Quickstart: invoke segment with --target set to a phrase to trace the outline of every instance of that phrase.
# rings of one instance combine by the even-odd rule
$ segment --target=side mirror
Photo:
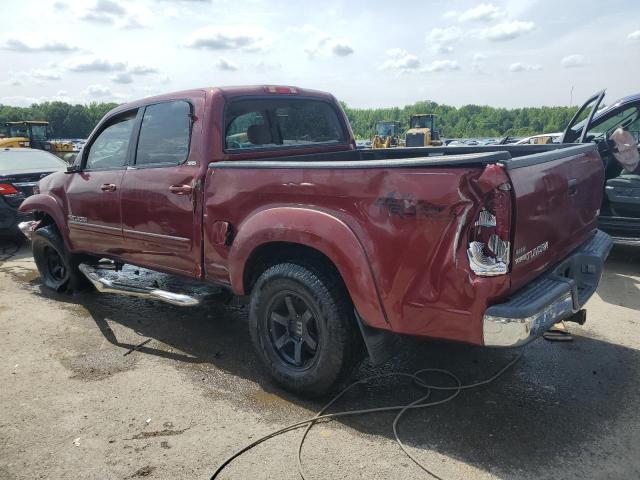
[[[73,164],[68,166],[65,172],[66,173],[68,174],[80,172],[81,170],[81,169],[80,165],[76,164]]]

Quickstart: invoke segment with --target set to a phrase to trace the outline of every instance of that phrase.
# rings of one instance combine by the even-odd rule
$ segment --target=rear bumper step
[[[611,238],[604,232],[598,231],[595,236],[580,247],[550,271],[535,280],[516,293],[504,303],[491,306],[486,310],[483,321],[483,329],[484,345],[489,346],[511,347],[522,345],[540,336],[556,322],[567,319],[578,312],[596,290],[602,274],[604,263],[613,245]]]
[[[146,287],[134,286],[121,283],[102,277],[99,273],[102,269],[83,263],[78,266],[78,268],[96,288],[100,293],[112,293],[143,298],[159,300],[173,305],[185,307],[198,305],[200,301],[198,298],[184,294],[170,292],[168,291]]]

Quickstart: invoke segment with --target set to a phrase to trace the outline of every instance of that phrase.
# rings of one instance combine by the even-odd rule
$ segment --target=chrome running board
[[[99,271],[104,269],[94,267],[83,262],[78,268],[96,288],[100,293],[111,293],[143,298],[159,300],[173,305],[185,307],[199,305],[200,299],[191,296],[148,287],[142,287],[123,284],[100,276]]]

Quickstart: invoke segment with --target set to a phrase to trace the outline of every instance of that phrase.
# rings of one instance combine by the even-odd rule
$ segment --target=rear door
[[[512,286],[518,288],[564,258],[573,250],[590,238],[597,226],[597,216],[601,205],[604,176],[602,161],[595,144],[584,144],[518,158],[507,164],[507,171],[511,180],[515,202],[512,273]]]
[[[120,197],[125,168],[132,151],[132,135],[138,111],[132,110],[119,115],[108,121],[97,135],[83,151],[81,162],[81,171],[70,175],[66,190],[69,232],[70,238],[76,249],[92,252],[108,252],[117,254],[122,246],[122,232],[120,202]]]
[[[143,113],[134,156],[125,174],[121,196],[123,232],[126,247],[123,258],[135,264],[191,276],[196,275],[199,258],[197,244],[200,234],[200,225],[195,220],[198,166],[195,160],[189,160],[191,153],[190,145],[192,130],[192,105],[184,100],[175,100],[146,106]]]

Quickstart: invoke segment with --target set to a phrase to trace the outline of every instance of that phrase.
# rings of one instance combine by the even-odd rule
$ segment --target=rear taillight
[[[508,178],[501,165],[488,165],[476,183],[482,200],[482,207],[470,231],[469,246],[467,252],[471,268],[476,275],[483,276],[494,276],[506,274],[509,270],[511,249],[510,241],[512,212],[511,207],[511,186]]]
[[[0,196],[9,195],[13,195],[18,193],[17,189],[12,185],[7,183],[0,183]]]
[[[270,93],[291,94],[297,94],[298,90],[294,87],[284,86],[265,86],[264,89],[266,93]]]

